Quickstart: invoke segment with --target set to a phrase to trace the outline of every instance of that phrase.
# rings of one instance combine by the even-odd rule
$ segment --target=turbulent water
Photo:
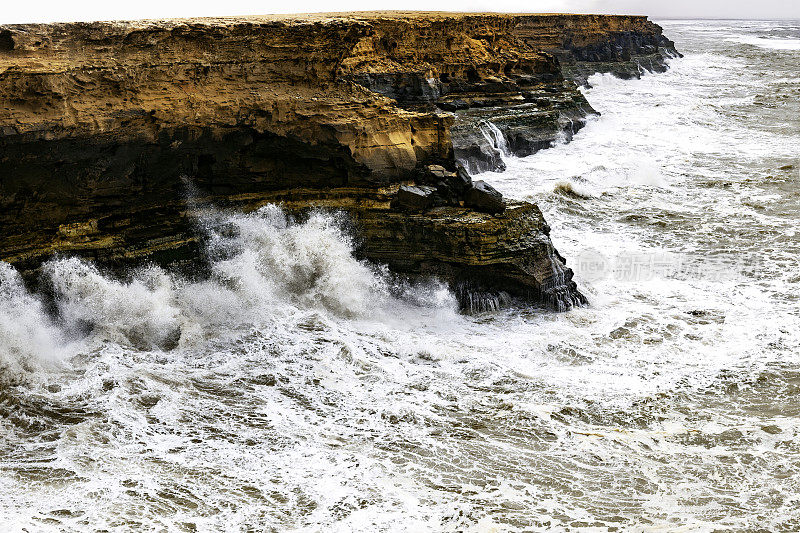
[[[210,277],[197,281],[150,266],[119,280],[73,258],[48,262],[42,282],[56,298],[54,307],[26,291],[14,269],[0,264],[0,526],[1,531],[285,531],[578,531],[795,531],[800,529],[800,61],[800,22],[683,22],[662,24],[685,58],[672,60],[670,72],[630,81],[595,75],[586,96],[600,113],[572,141],[523,159],[507,158],[508,172],[481,176],[510,196],[537,201],[544,211],[557,247],[570,261],[592,306],[560,315],[519,307],[477,316],[460,315],[453,296],[438,283],[407,285],[352,257],[352,243],[336,216],[320,213],[296,223],[274,207],[249,215],[218,213],[203,219],[211,267]]]

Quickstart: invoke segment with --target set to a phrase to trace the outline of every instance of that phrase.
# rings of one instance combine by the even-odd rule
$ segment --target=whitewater
[[[197,216],[210,272],[198,277],[146,265],[121,277],[73,257],[54,258],[42,268],[41,293],[29,292],[16,270],[0,262],[0,531],[795,531],[800,529],[800,128],[800,21],[668,21],[660,23],[685,58],[670,60],[670,71],[628,81],[595,74],[584,94],[599,114],[567,142],[524,158],[505,157],[506,172],[479,175],[509,197],[536,201],[552,228],[553,242],[568,261],[591,305],[560,314],[517,304],[492,313],[463,315],[447,286],[434,279],[412,283],[353,256],[354,242],[345,216],[321,210],[296,220],[274,205],[249,214],[210,209]],[[487,123],[486,135],[502,147],[502,136]]]

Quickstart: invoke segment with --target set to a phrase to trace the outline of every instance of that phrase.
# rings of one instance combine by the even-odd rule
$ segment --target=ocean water
[[[151,266],[120,280],[73,258],[48,262],[44,277],[56,298],[55,310],[25,290],[16,271],[0,263],[0,531],[797,531],[800,527],[800,93],[800,22],[668,21],[662,24],[685,58],[672,60],[669,72],[629,81],[594,75],[586,97],[600,113],[568,143],[522,159],[507,158],[507,172],[480,175],[508,196],[538,201],[591,306],[559,315],[521,306],[476,316],[460,315],[453,296],[438,282],[405,284],[379,267],[354,260],[351,240],[339,216],[319,212],[298,223],[273,206],[249,215],[219,212],[202,219],[212,261],[211,278],[197,282]]]

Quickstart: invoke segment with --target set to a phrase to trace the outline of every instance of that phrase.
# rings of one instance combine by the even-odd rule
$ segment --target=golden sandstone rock
[[[360,253],[406,273],[442,275],[455,284],[464,282],[542,299],[560,309],[583,301],[559,255],[553,251],[541,214],[533,204],[517,204],[496,217],[459,206],[457,195],[427,212],[409,213],[389,208],[401,183],[413,184],[429,165],[440,165],[455,175],[457,157],[475,169],[491,168],[485,138],[476,136],[476,124],[496,115],[515,153],[526,154],[546,146],[557,133],[592,111],[571,77],[580,81],[591,68],[623,72],[644,59],[657,71],[674,48],[645,17],[415,13],[386,12],[127,22],[0,26],[0,259],[29,271],[56,252],[76,254],[114,265],[137,260],[189,260],[198,252],[185,193],[187,177],[205,201],[249,210],[276,200],[293,209],[322,206],[351,212],[364,243]],[[454,147],[451,131],[457,120],[458,141]]]

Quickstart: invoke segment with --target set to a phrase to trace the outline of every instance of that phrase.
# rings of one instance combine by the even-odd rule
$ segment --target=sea
[[[591,304],[562,314],[519,303],[492,313],[462,314],[448,286],[434,279],[410,282],[354,257],[355,241],[343,216],[322,211],[296,221],[275,205],[247,214],[217,210],[199,220],[211,271],[202,279],[148,265],[120,277],[76,258],[56,257],[42,268],[49,298],[27,289],[17,270],[0,262],[0,532],[127,531],[511,532],[522,531],[650,532],[787,532],[800,530],[800,21],[660,21],[684,57],[671,59],[668,72],[629,80],[593,75],[584,95],[598,112],[573,138],[525,158],[506,156],[507,172],[478,175],[508,197],[537,202],[552,228],[552,238]]]

